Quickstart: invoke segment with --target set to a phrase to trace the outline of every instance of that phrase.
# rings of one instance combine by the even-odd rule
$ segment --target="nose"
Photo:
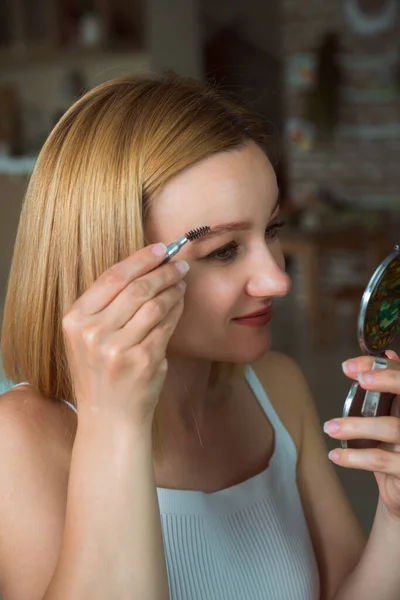
[[[286,295],[289,291],[291,286],[291,282],[290,278],[284,269],[284,260],[274,257],[272,253],[267,250],[267,256],[264,255],[259,267],[253,268],[251,275],[248,280],[246,286],[246,293],[250,296],[258,298],[265,297],[281,297]]]

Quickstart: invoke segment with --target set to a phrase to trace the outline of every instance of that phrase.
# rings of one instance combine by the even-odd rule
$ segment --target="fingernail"
[[[358,369],[357,363],[355,361],[349,360],[342,363],[342,368],[345,373],[357,373]]]
[[[340,429],[340,425],[337,421],[333,420],[332,420],[324,423],[323,427],[323,431],[326,433],[337,433]]]
[[[166,245],[162,243],[159,243],[154,246],[153,245],[152,252],[157,256],[165,256],[167,250],[167,246]]]
[[[185,290],[187,286],[186,287],[186,283],[185,281],[181,281],[177,283],[177,286],[180,290],[184,291]]]
[[[375,375],[372,373],[360,373],[358,376],[358,380],[360,383],[367,384],[371,384],[375,382]]]
[[[175,262],[175,265],[178,270],[179,271],[184,273],[188,271],[190,267],[189,263],[187,261],[181,260]]]
[[[339,461],[340,457],[339,453],[337,450],[333,450],[329,452],[328,456],[330,460],[335,461]]]

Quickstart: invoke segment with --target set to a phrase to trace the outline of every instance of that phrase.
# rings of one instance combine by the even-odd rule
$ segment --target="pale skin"
[[[290,285],[276,233],[278,192],[275,176],[267,158],[254,144],[248,144],[246,148],[213,156],[173,179],[154,202],[147,229],[148,243],[171,242],[193,227],[248,222],[245,228],[185,246],[178,258],[191,264],[188,274],[171,264],[152,271],[160,261],[147,247],[106,274],[71,312],[64,325],[70,344],[70,360],[77,387],[79,419],[75,437],[66,434],[75,417],[63,403],[46,401],[26,387],[5,393],[0,404],[0,469],[2,473],[0,501],[0,583],[3,600],[85,598],[167,600],[168,593],[154,486],[215,491],[242,481],[266,468],[274,449],[272,427],[242,378],[230,386],[219,386],[212,394],[206,385],[212,360],[252,363],[298,450],[298,485],[320,568],[322,599],[378,598],[385,600],[399,597],[400,581],[395,568],[384,587],[379,588],[380,575],[388,569],[385,550],[389,544],[393,563],[400,561],[400,497],[384,495],[384,489],[397,489],[400,473],[399,455],[390,448],[382,464],[380,505],[373,535],[366,548],[363,533],[341,488],[326,449],[322,430],[304,377],[291,359],[270,351],[269,326],[241,327],[231,319],[253,312],[288,292]],[[343,422],[342,434],[386,440],[400,445],[397,418]],[[151,452],[151,422],[157,402],[163,420],[163,459],[154,462]],[[400,393],[399,371],[380,372],[377,387]],[[343,466],[373,470],[374,459],[352,460],[343,450],[340,461]],[[204,443],[201,449],[188,400],[189,393]],[[368,359],[357,359],[355,374],[371,369]],[[135,381],[130,364],[142,365],[144,356],[148,362]],[[129,282],[146,279],[141,298]],[[151,301],[155,294],[164,301],[155,308]],[[175,285],[185,278],[186,291]],[[165,347],[169,361],[165,372]]]

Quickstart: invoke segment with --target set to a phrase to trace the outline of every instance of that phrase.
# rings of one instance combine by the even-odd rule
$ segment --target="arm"
[[[59,561],[44,600],[62,600],[95,598],[99,600],[121,599],[168,600],[169,594],[153,466],[151,425],[139,429],[127,424],[119,424],[104,420],[100,417],[95,424],[79,425],[74,445],[69,482],[65,529]]]
[[[168,585],[154,474],[152,447],[152,421],[167,372],[166,349],[171,336],[182,314],[185,289],[184,277],[188,269],[188,263],[177,261],[162,265],[166,250],[164,244],[155,244],[141,249],[106,271],[79,297],[62,319],[67,358],[79,414],[67,485],[63,494],[53,480],[38,473],[53,460],[51,443],[46,451],[38,452],[43,446],[42,434],[28,418],[22,432],[17,431],[21,449],[14,441],[16,426],[7,429],[4,438],[0,426],[0,459],[2,470],[3,502],[0,495],[0,574],[3,578],[4,600],[89,600],[167,600]],[[45,522],[50,540],[47,545],[55,551],[50,568],[32,543],[29,555],[24,547],[26,532]],[[20,581],[22,553],[36,587],[32,588]],[[19,452],[18,456],[2,447],[7,439]],[[33,405],[33,398],[26,397],[22,415]],[[39,397],[42,412],[49,412],[49,403]],[[36,575],[34,566],[40,562],[43,575]],[[48,489],[50,484],[55,486],[56,499]],[[59,478],[59,470],[53,466],[53,477]],[[50,512],[41,501],[45,497]],[[9,467],[8,460],[14,461],[14,468]],[[22,494],[19,482],[25,482]]]
[[[282,420],[292,436],[298,450],[297,481],[304,511],[314,548],[319,569],[322,600],[332,600],[342,584],[357,565],[365,545],[365,537],[361,527],[343,490],[334,468],[328,457],[328,451],[317,412],[305,378],[296,363],[289,357],[276,353],[269,353],[259,367],[260,377],[264,371],[263,382]]]
[[[380,442],[377,448],[359,449],[338,449],[337,456],[331,459],[343,467],[361,469],[374,472],[379,488],[379,500],[372,530],[365,551],[353,572],[344,582],[334,600],[349,600],[353,598],[388,600],[397,600],[400,596],[400,461],[399,455],[400,443],[400,399],[398,395],[392,405],[390,417],[355,417],[335,419],[335,423],[340,426],[338,431],[332,432],[329,421],[327,429],[331,436],[337,439],[372,439]],[[374,375],[374,381],[368,383],[362,382],[362,387],[375,391],[386,391],[396,394],[400,394],[400,360],[394,352],[388,350],[388,368],[379,372],[371,371],[374,357],[365,356],[354,359],[344,364],[344,371],[350,378],[357,379],[360,373]]]
[[[366,600],[398,600],[400,595],[400,522],[389,515],[381,501],[379,501],[373,526],[366,548],[355,569],[343,583],[333,600],[351,600],[355,598]]]
[[[29,407],[35,405],[34,413],[41,410],[27,391],[21,404],[16,397],[17,393],[10,392],[9,398],[2,397],[0,405],[0,531],[0,579],[2,600],[56,600],[120,599],[167,600],[169,596],[152,462],[151,428],[147,426],[139,429],[115,422],[92,419],[90,425],[83,422],[78,427],[72,453],[72,464],[69,472],[70,449],[58,442],[63,436],[64,423],[58,426],[47,416],[37,419]]]
[[[310,393],[301,373],[295,368],[293,374],[297,384],[297,398],[301,399],[300,406],[302,413],[302,428],[298,466],[298,484],[305,514],[313,541],[320,573],[322,600],[332,600],[338,590],[360,560],[366,541],[365,535],[344,492],[334,467],[328,457],[328,451],[317,412]],[[358,595],[354,598],[364,598]]]
[[[183,299],[186,285],[182,280],[188,269],[188,264],[180,261],[159,265],[165,255],[166,246],[158,244],[143,248],[103,273],[74,304],[63,319],[63,328],[78,411],[78,426],[72,457],[64,537],[58,566],[44,600],[83,599],[88,598],[122,600],[165,600],[168,596],[168,585],[154,474],[152,447],[152,422],[167,371],[166,347],[183,311]]]
[[[398,600],[400,589],[400,519],[389,512],[381,500],[378,504],[375,521],[367,543],[360,526],[343,491],[332,464],[329,460],[321,425],[311,396],[302,373],[291,359],[281,356],[280,372],[286,373],[285,393],[295,400],[292,409],[294,414],[296,404],[301,412],[300,420],[302,424],[298,469],[298,484],[308,525],[313,541],[320,572],[322,600]],[[339,438],[374,437],[373,428],[378,426],[378,419],[363,419],[364,427],[370,422],[371,431],[348,430],[334,437]],[[347,451],[343,451],[339,465],[356,468],[363,468],[359,460],[352,465],[344,458]],[[381,382],[377,382],[375,389],[385,389]],[[380,378],[386,377],[392,373],[381,371]],[[385,387],[394,389],[392,380]],[[387,469],[392,462],[388,458]],[[391,453],[386,453],[385,457],[390,457]]]

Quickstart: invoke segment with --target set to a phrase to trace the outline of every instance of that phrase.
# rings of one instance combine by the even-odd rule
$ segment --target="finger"
[[[146,304],[151,303],[148,310],[155,314],[158,309],[163,308],[166,296],[161,293],[170,290],[175,290],[176,285],[181,281],[183,276],[187,273],[188,265],[185,261],[172,261],[133,281],[124,289],[120,292],[114,300],[101,312],[101,317],[105,331],[115,331],[124,326],[131,320],[136,313],[146,306]],[[166,312],[162,312],[159,320],[165,317]],[[152,327],[156,325],[155,321],[152,325]],[[158,302],[162,306],[157,306]],[[96,318],[100,316],[96,314]]]
[[[351,417],[334,419],[324,424],[324,431],[331,437],[335,439],[351,440],[360,439],[369,439],[396,445],[400,443],[400,420],[392,415],[387,417]]]
[[[106,357],[109,363],[115,368],[122,366],[126,368],[127,365],[139,365],[146,371],[157,369],[165,357],[167,344],[178,322],[183,310],[183,302],[177,302],[162,321],[154,328],[150,332],[143,340],[140,344],[136,343],[132,344],[129,335],[122,338],[121,329],[113,336],[104,341],[100,349],[101,353]]]
[[[185,290],[180,287],[174,286],[174,288],[170,288],[142,306],[130,320],[124,326],[109,337],[110,343],[114,346],[119,348],[123,351],[135,345],[142,343],[145,339],[155,328],[159,327],[163,328],[165,321],[171,312],[183,297]]]
[[[148,350],[153,353],[155,360],[160,361],[164,358],[169,341],[178,323],[183,311],[183,302],[178,302],[171,310],[162,322],[157,325],[144,339],[142,343],[133,347],[131,351],[134,351],[135,347],[141,347]]]
[[[371,370],[374,362],[375,358],[374,356],[363,356],[361,357],[353,358],[346,361],[342,363],[342,368],[345,374],[353,379],[357,379],[358,372],[359,373],[367,370]]]
[[[147,302],[125,326],[119,330],[121,336],[123,336],[124,341],[120,346],[127,349],[136,344],[141,344],[149,336],[152,331],[158,327],[162,329],[168,326],[168,319],[171,312],[175,309],[177,304],[181,304],[180,300],[182,300],[185,291],[177,287],[173,290],[168,290],[150,302]],[[184,308],[181,305],[180,309]]]
[[[400,454],[393,452],[389,452],[380,448],[368,449],[345,449],[337,448],[329,453],[329,457],[331,461],[340,466],[347,468],[358,469],[377,473],[381,473],[398,477],[400,476]]]
[[[384,392],[389,392],[395,394],[400,394],[400,363],[393,363],[395,368],[381,369],[359,373],[357,378],[360,384],[363,389]]]
[[[82,295],[75,304],[75,308],[82,311],[85,314],[95,314],[103,309],[133,280],[153,270],[161,263],[165,256],[166,252],[166,246],[160,243],[147,246],[139,250],[124,260],[114,265],[105,271]]]
[[[345,374],[352,379],[357,380],[360,373],[368,372],[372,370],[373,365],[376,358],[375,356],[363,356],[361,357],[353,358],[342,363],[342,367]],[[388,368],[400,368],[400,361],[388,357],[387,362]]]
[[[392,350],[389,350],[385,353],[388,358],[396,361],[400,361],[400,359],[397,353]]]

